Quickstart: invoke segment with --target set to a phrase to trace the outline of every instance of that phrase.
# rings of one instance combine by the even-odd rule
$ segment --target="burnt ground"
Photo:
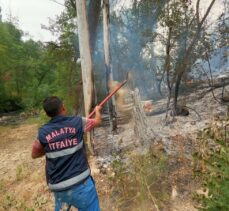
[[[187,210],[191,211],[196,209],[194,208],[195,204],[192,199],[193,194],[200,188],[198,181],[194,179],[192,171],[192,154],[196,144],[196,139],[198,131],[209,126],[207,125],[216,119],[225,117],[227,107],[215,101],[210,91],[200,99],[202,91],[188,95],[186,101],[186,105],[196,111],[190,110],[190,115],[186,117],[176,117],[172,123],[165,125],[164,120],[165,114],[147,117],[149,125],[154,130],[154,136],[149,138],[150,144],[147,146],[136,137],[134,129],[134,122],[130,120],[127,124],[120,125],[118,129],[118,134],[114,135],[109,135],[109,128],[104,127],[95,129],[94,139],[95,155],[89,157],[93,174],[95,178],[100,198],[102,210],[123,210],[117,208],[114,203],[111,184],[109,179],[113,173],[110,165],[114,159],[121,154],[124,154],[124,159],[134,153],[144,153],[151,146],[163,151],[169,158],[168,175],[167,179],[170,185],[169,191],[170,195],[169,202],[163,210],[178,210],[183,211]],[[45,162],[44,158],[35,160],[32,160],[30,155],[32,143],[36,136],[38,125],[35,121],[26,121],[19,124],[0,126],[0,147],[1,153],[0,160],[1,164],[0,169],[0,210],[53,210],[53,198],[46,185],[45,180],[44,166]],[[166,103],[165,99],[154,103],[155,109],[160,107]],[[215,89],[215,96],[220,99],[221,89]],[[199,113],[199,117],[196,113]]]
[[[180,99],[187,107],[190,113],[188,116],[181,116],[173,117],[169,116],[166,124],[165,119],[165,113],[160,114],[147,117],[147,121],[150,128],[154,131],[154,135],[148,139],[148,143],[143,142],[136,136],[135,129],[135,124],[132,119],[128,124],[118,126],[118,135],[110,136],[108,128],[100,128],[96,129],[94,143],[96,155],[96,161],[100,174],[105,174],[108,176],[112,174],[109,164],[120,155],[126,159],[133,154],[138,153],[143,154],[148,150],[146,149],[156,148],[163,151],[168,157],[168,174],[167,181],[170,185],[169,189],[170,197],[169,203],[165,206],[163,210],[175,210],[186,211],[198,210],[194,207],[198,205],[192,200],[195,193],[200,191],[200,181],[193,176],[193,160],[192,156],[198,144],[197,137],[198,132],[208,127],[213,122],[226,117],[228,104],[222,103],[220,102],[222,88],[214,89],[215,100],[213,97],[212,93],[206,89],[198,90],[181,99]],[[161,100],[153,103],[153,109],[156,110],[163,109],[166,104],[166,99]],[[107,199],[110,199],[111,195],[108,195]],[[113,210],[110,206],[109,210]],[[229,86],[226,87],[228,90]]]

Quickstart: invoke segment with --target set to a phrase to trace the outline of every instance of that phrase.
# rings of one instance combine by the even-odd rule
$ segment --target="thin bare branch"
[[[199,18],[199,6],[200,0],[197,0],[196,7],[196,11],[197,23],[198,27],[200,23]]]
[[[209,6],[205,14],[200,23],[200,28],[201,28],[204,22],[209,14],[209,13],[212,8],[212,7],[214,4],[216,0],[212,0],[212,1]]]
[[[204,16],[198,26],[198,28],[188,48],[187,49],[186,54],[184,60],[185,63],[186,61],[187,60],[189,55],[190,55],[190,53],[192,50],[195,44],[198,39],[202,27],[204,22],[209,14],[210,11],[212,7],[215,2],[215,0],[212,0],[212,1],[209,6]]]
[[[159,208],[156,202],[155,198],[152,194],[151,189],[150,191],[150,186],[149,186],[145,176],[143,176],[145,186],[146,186],[148,193],[148,194],[152,201],[154,205],[154,207],[155,207],[157,211],[159,211]]]
[[[55,2],[55,3],[60,5],[64,7],[65,7],[65,5],[55,0],[51,0],[49,1]]]

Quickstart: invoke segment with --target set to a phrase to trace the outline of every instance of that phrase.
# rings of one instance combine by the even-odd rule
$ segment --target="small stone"
[[[192,125],[196,125],[196,121],[192,121],[191,124]]]

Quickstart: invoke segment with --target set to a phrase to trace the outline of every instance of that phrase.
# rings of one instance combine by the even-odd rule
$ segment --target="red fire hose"
[[[114,95],[117,91],[127,83],[128,78],[128,74],[127,72],[127,76],[126,80],[124,80],[121,84],[117,85],[115,89],[98,105],[101,107]],[[88,118],[90,118],[95,114],[95,110],[94,110],[89,114]]]

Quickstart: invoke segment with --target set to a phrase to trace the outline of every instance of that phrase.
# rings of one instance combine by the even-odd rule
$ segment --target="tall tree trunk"
[[[109,8],[109,0],[103,0],[103,23],[104,41],[104,50],[106,77],[106,82],[107,94],[109,94],[109,81],[112,81],[113,79],[113,75],[111,67],[111,62],[110,43],[110,28],[109,23],[110,25]],[[108,106],[110,121],[110,123],[112,131],[115,131],[117,127],[117,122],[115,116],[115,110],[114,101],[114,97],[111,98],[113,99],[108,101]]]
[[[77,17],[78,23],[78,30],[79,42],[81,61],[82,79],[83,83],[84,105],[85,111],[85,115],[88,116],[91,110],[93,97],[93,79],[92,60],[90,44],[90,37],[88,24],[87,13],[86,4],[86,0],[76,0]],[[91,141],[90,135],[88,132],[87,137],[87,141],[88,147],[90,152],[93,153],[93,149]]]
[[[174,98],[174,112],[173,110],[174,114],[175,115],[176,115],[178,107],[177,108],[177,103],[179,94],[179,90],[181,82],[182,76],[183,76],[183,72],[181,72],[181,73],[177,75],[177,78],[175,83]]]
[[[92,63],[94,62],[93,60],[95,47],[96,45],[97,35],[97,31],[99,23],[99,19],[101,10],[101,0],[89,0],[88,9],[88,23],[90,38],[90,45],[92,57]],[[96,90],[95,83],[94,83],[93,90],[93,94],[94,98],[92,104],[93,102],[92,106],[94,106],[98,103],[97,101]],[[93,73],[93,78],[92,80],[94,81],[94,75]]]
[[[165,120],[167,120],[169,107],[170,107],[170,104],[172,92],[172,89],[171,85],[172,87],[170,80],[170,68],[171,70],[170,63],[170,57],[171,43],[172,27],[169,27],[168,33],[168,37],[166,47],[166,53],[165,64],[165,68],[164,66],[166,73],[166,78],[168,90],[168,97],[167,102],[166,115]]]
[[[94,50],[96,43],[97,32],[99,21],[100,14],[101,8],[101,0],[90,0],[90,2],[88,8],[88,16],[89,32],[91,36],[90,37],[90,42],[91,52],[94,52]]]

